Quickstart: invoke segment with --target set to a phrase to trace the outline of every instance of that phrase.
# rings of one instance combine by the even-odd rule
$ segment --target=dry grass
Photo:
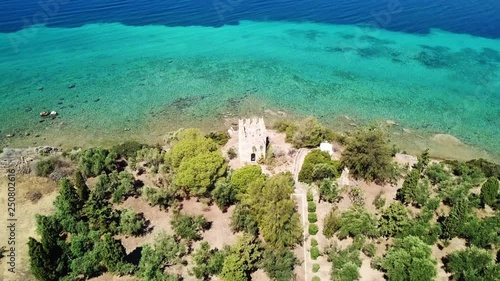
[[[16,225],[16,274],[8,272],[8,265],[2,260],[0,267],[0,280],[25,281],[36,280],[29,272],[29,265],[28,248],[27,244],[29,237],[38,237],[36,231],[35,214],[50,214],[53,210],[52,203],[57,194],[57,184],[49,179],[25,175],[21,176],[16,179],[16,216],[17,220]],[[6,223],[7,217],[7,213],[6,209],[7,203],[7,194],[6,190],[7,184],[7,178],[3,174],[0,178],[0,186],[2,191],[0,194],[0,205],[3,211],[0,214],[0,220]],[[7,240],[7,231],[0,231],[0,246],[5,245]],[[32,202],[34,197],[39,199]],[[35,196],[33,194],[40,194]]]

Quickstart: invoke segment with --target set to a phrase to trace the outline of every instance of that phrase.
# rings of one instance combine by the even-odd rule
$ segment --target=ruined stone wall
[[[266,151],[267,134],[263,118],[253,118],[249,119],[239,119],[238,136],[238,155],[241,162],[246,163],[255,163],[260,157],[265,157]]]

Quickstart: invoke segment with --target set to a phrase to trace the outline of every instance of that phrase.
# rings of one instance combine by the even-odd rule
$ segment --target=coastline
[[[199,128],[206,132],[215,131],[223,131],[236,126],[239,118],[255,116],[264,116],[267,128],[271,127],[274,121],[281,119],[298,120],[307,116],[292,113],[282,110],[265,107],[264,103],[257,104],[253,101],[253,110],[245,110],[245,112],[227,112],[221,115],[190,120],[182,118],[166,120],[158,119],[126,128],[110,128],[105,132],[86,130],[65,130],[65,126],[55,126],[47,129],[44,135],[37,136],[32,134],[28,136],[17,134],[10,138],[2,137],[2,146],[12,148],[22,148],[42,146],[53,146],[64,150],[79,147],[85,148],[99,146],[109,147],[127,141],[135,141],[152,145],[164,143],[164,138],[168,133],[179,129],[192,127]],[[441,132],[425,132],[405,127],[393,120],[382,120],[371,122],[359,122],[348,116],[344,115],[333,118],[320,120],[325,126],[339,133],[349,132],[370,125],[374,125],[383,129],[391,142],[397,146],[401,152],[413,155],[418,155],[424,150],[428,148],[432,157],[436,159],[468,160],[482,158],[500,164],[500,154],[492,153],[465,143],[455,136]]]

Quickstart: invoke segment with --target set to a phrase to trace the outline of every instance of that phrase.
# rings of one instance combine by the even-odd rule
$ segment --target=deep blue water
[[[492,38],[500,38],[500,0],[294,0],[3,0],[0,6],[0,32],[13,32],[35,24],[42,24],[52,27],[77,27],[90,23],[101,23],[118,22],[128,25],[151,25],[185,26],[198,25],[215,27],[228,24],[237,24],[241,20],[252,20],[256,21],[269,20],[306,21],[337,24],[367,24],[390,30],[411,33],[428,33],[432,27],[456,33],[465,33],[477,36]]]

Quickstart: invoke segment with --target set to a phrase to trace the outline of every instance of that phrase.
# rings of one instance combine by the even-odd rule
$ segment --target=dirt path
[[[295,183],[295,192],[293,195],[297,197],[301,202],[301,212],[303,224],[304,234],[304,244],[303,248],[304,262],[304,280],[308,281],[308,275],[310,267],[312,263],[311,257],[307,253],[308,246],[310,242],[309,241],[308,232],[307,207],[306,193],[307,195],[307,187],[298,181],[298,176],[306,155],[307,155],[308,151],[307,149],[302,148],[297,151],[297,153],[294,158],[293,175]]]

